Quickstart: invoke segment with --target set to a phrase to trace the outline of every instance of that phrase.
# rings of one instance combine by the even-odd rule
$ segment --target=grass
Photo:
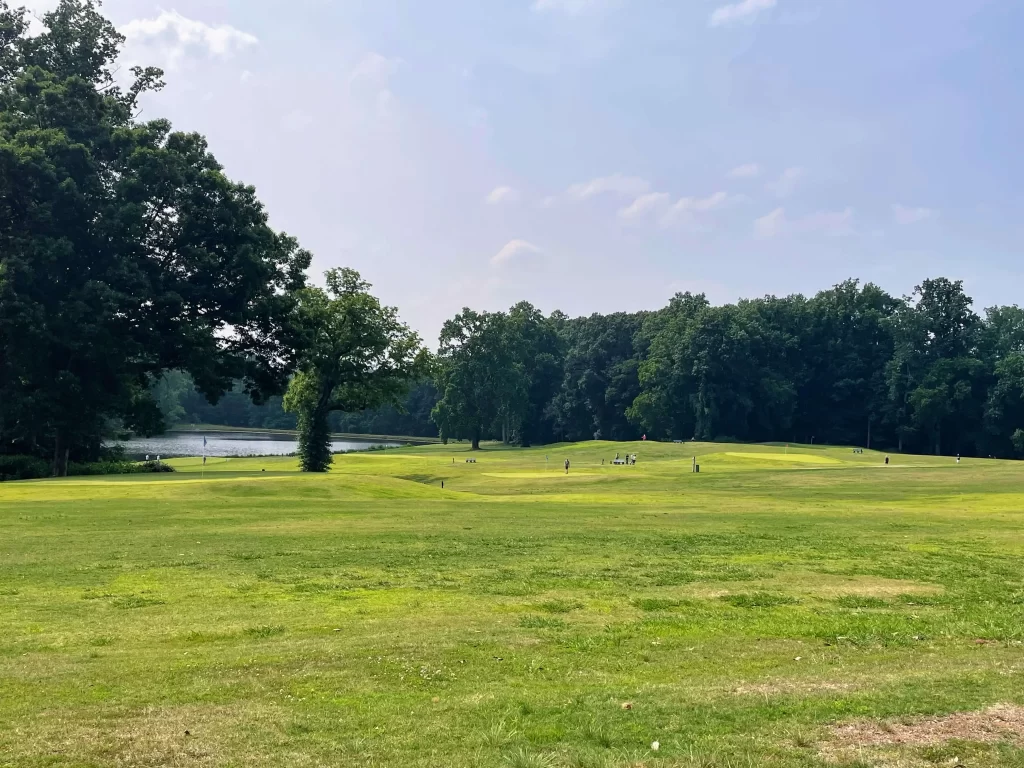
[[[1024,464],[896,456],[887,468],[878,454],[823,447],[589,443],[522,450],[489,447],[466,465],[467,447],[435,445],[338,457],[328,476],[300,476],[294,458],[177,461],[174,475],[80,478],[0,484],[0,766],[593,766],[774,766],[935,765],[959,756],[967,765],[1024,766],[1021,744],[932,744],[843,753],[828,749],[833,724],[866,719],[889,721],[1024,702]],[[638,453],[636,467],[609,466],[614,453]],[[689,473],[695,454],[702,472]]]

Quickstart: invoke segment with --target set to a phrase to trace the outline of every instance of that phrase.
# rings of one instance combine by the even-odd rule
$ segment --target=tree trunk
[[[867,431],[866,449],[869,450],[871,449],[871,440],[872,420],[870,416],[868,416]]]
[[[474,429],[471,445],[471,450],[475,451],[480,449],[480,431],[479,427]]]
[[[63,431],[58,427],[54,440],[54,453],[52,469],[53,477],[67,477],[69,453],[69,447],[66,446],[66,439]]]
[[[299,432],[298,441],[301,468],[305,472],[327,472],[333,462],[328,417],[329,412],[325,405],[318,403],[317,405],[300,413],[298,423]]]

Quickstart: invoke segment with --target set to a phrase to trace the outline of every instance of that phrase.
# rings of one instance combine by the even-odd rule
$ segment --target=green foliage
[[[36,479],[50,476],[50,465],[46,461],[36,457],[20,455],[0,455],[0,482],[7,481]]]
[[[412,384],[428,372],[429,360],[418,336],[399,320],[396,308],[383,306],[368,290],[370,286],[353,269],[337,269],[326,272],[327,290],[311,287],[296,291],[297,304],[290,324],[298,354],[298,370],[292,379],[284,400],[285,409],[298,415],[299,447],[302,468],[306,471],[323,472],[329,469],[331,461],[329,414],[334,411],[358,411],[387,405],[399,406]]]
[[[941,279],[924,280],[908,298],[896,299],[874,285],[848,280],[808,299],[801,296],[767,297],[714,308],[703,295],[679,294],[657,312],[568,319],[558,311],[546,318],[524,303],[505,313],[479,313],[466,309],[446,324],[441,335],[437,382],[439,401],[432,414],[445,438],[529,443],[594,439],[635,439],[643,433],[656,439],[839,444],[985,456],[1021,455],[1024,442],[1012,438],[1024,425],[1024,309],[995,307],[979,319],[960,282]]]
[[[95,458],[110,419],[147,435],[164,427],[150,386],[167,370],[188,371],[204,393],[214,399],[238,378],[256,400],[283,388],[293,358],[281,332],[293,301],[290,291],[301,286],[310,258],[295,241],[272,230],[253,189],[229,180],[200,135],[174,132],[167,120],[135,121],[138,96],[163,86],[160,70],[135,68],[128,88],[117,85],[113,74],[123,37],[99,14],[94,0],[63,0],[44,18],[41,34],[29,36],[21,12],[0,7],[0,211],[0,450],[52,455],[54,474],[66,474],[68,460]]]
[[[134,462],[118,459],[84,463],[69,462],[66,473],[70,476],[113,475],[155,473],[168,473],[176,471],[174,467],[164,462]],[[8,481],[38,479],[51,476],[51,468],[48,462],[36,457],[20,455],[0,455],[0,482]]]

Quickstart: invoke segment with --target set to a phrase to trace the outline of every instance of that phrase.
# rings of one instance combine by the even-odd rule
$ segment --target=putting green
[[[562,477],[567,477],[563,470],[553,470],[549,471],[521,471],[499,472],[488,472],[482,473],[485,477],[502,478],[533,479],[542,479]],[[595,473],[573,471],[568,477],[591,476]]]
[[[731,452],[725,452],[725,456],[745,459],[797,463],[824,464],[841,464],[842,462],[831,457],[797,453],[781,454],[777,453]]]

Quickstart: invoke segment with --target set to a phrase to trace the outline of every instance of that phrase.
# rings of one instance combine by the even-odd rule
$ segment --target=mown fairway
[[[591,443],[529,450],[486,450],[469,465],[465,446],[439,446],[339,457],[330,476],[299,476],[293,459],[210,461],[203,478],[197,460],[180,461],[178,474],[0,485],[0,766],[807,766],[1024,765],[1024,744],[989,722],[900,747],[885,738],[922,716],[1024,703],[1024,464],[899,457],[886,469],[879,454],[803,447]],[[834,734],[835,723],[886,718],[874,737]],[[601,466],[617,452],[638,452],[636,467]],[[702,472],[689,473],[696,452]]]

